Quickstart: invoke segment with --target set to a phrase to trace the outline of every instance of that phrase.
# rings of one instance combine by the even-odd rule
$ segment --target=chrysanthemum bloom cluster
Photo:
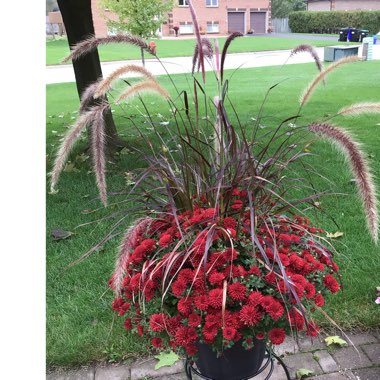
[[[175,216],[163,215],[153,221],[146,230],[138,236],[124,268],[125,274],[120,295],[113,303],[113,309],[125,318],[125,328],[150,337],[153,347],[184,350],[189,357],[197,354],[197,341],[208,344],[218,351],[230,347],[240,339],[247,350],[252,347],[254,337],[268,340],[273,344],[282,344],[288,331],[306,331],[307,335],[315,336],[319,330],[310,317],[315,308],[324,306],[324,295],[328,292],[335,293],[341,288],[335,276],[339,267],[331,260],[331,253],[319,242],[318,235],[322,230],[311,227],[306,218],[280,216],[259,220],[252,227],[250,211],[246,211],[247,197],[246,192],[235,189],[227,217],[221,217],[218,209],[208,207],[200,201],[196,209]],[[114,287],[114,276],[110,281],[110,286]]]

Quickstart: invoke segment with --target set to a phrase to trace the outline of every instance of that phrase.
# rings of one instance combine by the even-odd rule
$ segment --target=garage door
[[[266,12],[251,12],[250,17],[250,27],[254,32],[255,33],[266,33]]]
[[[240,32],[244,34],[245,33],[244,20],[245,13],[243,12],[229,12],[228,15],[228,31],[229,33],[236,32]]]

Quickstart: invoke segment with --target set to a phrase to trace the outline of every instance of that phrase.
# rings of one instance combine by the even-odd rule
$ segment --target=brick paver
[[[322,336],[318,339],[300,338],[297,343],[293,338],[287,337],[284,344],[275,348],[275,352],[282,357],[287,366],[293,380],[297,369],[302,368],[310,369],[315,373],[307,379],[314,380],[380,380],[380,335],[379,331],[377,331],[347,335],[355,346],[341,347],[327,347]],[[59,371],[47,374],[47,380],[152,380],[186,380],[183,364],[182,360],[170,367],[162,367],[158,370],[153,369],[157,361],[153,358],[139,360],[130,365],[113,365],[84,368],[65,372]],[[286,378],[283,368],[275,360],[273,373],[270,380],[285,380]],[[269,367],[252,380],[264,380],[269,371]],[[199,376],[193,375],[193,380],[200,380]],[[343,339],[347,340],[343,335],[335,333],[331,335],[341,335]]]

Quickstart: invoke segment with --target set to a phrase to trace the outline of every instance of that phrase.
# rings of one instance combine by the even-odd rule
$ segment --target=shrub
[[[352,27],[369,30],[369,34],[375,34],[379,32],[380,28],[380,11],[335,11],[317,12],[305,11],[303,12],[292,12],[289,16],[289,26],[293,33],[337,33],[341,28],[348,27]]]

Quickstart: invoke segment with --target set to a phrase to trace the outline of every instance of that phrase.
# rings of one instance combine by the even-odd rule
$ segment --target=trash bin
[[[349,31],[350,28],[341,28],[339,32],[339,41],[341,41],[346,42],[347,40],[348,35]]]
[[[373,44],[376,45],[377,43],[377,37],[375,34],[373,37]]]
[[[368,37],[369,33],[369,31],[367,30],[361,29],[363,30],[359,30],[359,36],[360,34],[359,42],[363,42],[363,39],[367,37]]]
[[[355,28],[350,28],[348,35],[348,40],[351,42],[359,42],[361,37],[360,30],[359,30]]]

